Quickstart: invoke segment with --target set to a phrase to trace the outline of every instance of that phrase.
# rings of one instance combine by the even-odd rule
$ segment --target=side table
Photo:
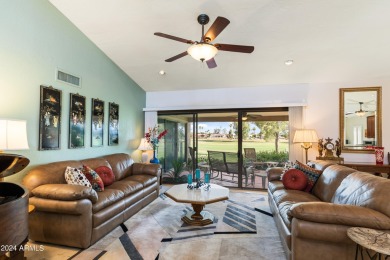
[[[382,231],[368,228],[358,227],[348,228],[347,233],[348,237],[355,242],[356,242],[357,246],[356,247],[355,260],[357,260],[360,252],[360,259],[364,259],[363,252],[364,254],[364,250],[371,260],[376,259],[387,259],[390,255],[390,234]],[[374,250],[372,256],[368,250]]]

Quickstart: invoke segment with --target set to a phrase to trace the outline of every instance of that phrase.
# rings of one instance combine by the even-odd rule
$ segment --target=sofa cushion
[[[372,175],[372,174],[360,172],[354,172],[349,175],[342,181],[340,185],[337,189],[331,201],[336,204],[346,204],[359,206],[369,208],[377,211],[390,217],[390,205],[388,197],[389,190],[390,184],[390,180],[382,177]]]
[[[80,161],[83,165],[87,165],[93,169],[94,169],[100,166],[105,166],[110,167],[110,165],[106,159],[99,157],[101,158],[92,158],[80,160]]]
[[[67,167],[64,174],[65,175],[65,179],[68,184],[85,186],[86,187],[92,187],[91,183],[89,181],[79,168]]]
[[[344,178],[356,170],[345,166],[339,165],[331,165],[325,169],[317,181],[315,185],[312,190],[312,194],[319,198],[322,201],[326,202],[330,202],[336,190],[340,185]]]
[[[282,176],[282,180],[283,184],[286,189],[299,190],[303,190],[306,188],[308,181],[307,176],[302,171],[295,169],[288,169]]]
[[[332,165],[338,164],[337,163],[336,161],[318,160],[313,160],[315,161],[311,161],[306,164],[313,168],[317,170],[323,171],[328,167]]]
[[[142,189],[143,187],[143,185],[139,182],[131,180],[131,179],[126,178],[124,179],[116,182],[109,186],[111,187],[108,188],[112,189],[119,190],[123,192],[125,196],[126,197]]]
[[[108,188],[103,191],[98,193],[98,200],[95,204],[94,203],[92,208],[93,212],[94,213],[98,212],[103,209],[121,200],[125,197],[123,192],[119,190],[116,190]]]
[[[290,231],[291,229],[291,222],[292,218],[289,213],[291,207],[296,203],[289,201],[285,201],[278,206],[278,210],[281,217],[284,223],[287,227]]]
[[[115,176],[111,168],[110,168],[106,166],[100,166],[95,169],[95,172],[99,175],[103,182],[105,187],[110,185],[114,183],[115,179]]]
[[[141,183],[144,187],[146,187],[158,181],[156,176],[148,175],[134,175],[126,178],[126,180],[129,180]]]
[[[305,189],[306,192],[311,192],[311,191],[322,172],[323,171],[317,170],[315,169],[298,161],[296,161],[296,163],[294,166],[294,168],[300,170],[305,173],[308,179],[308,181],[307,185]]]
[[[131,171],[131,167],[134,162],[130,157],[130,155],[124,153],[121,153],[117,154],[109,155],[102,157],[106,160],[107,160],[112,169],[115,176],[115,180],[120,180],[130,175]]]
[[[311,194],[303,191],[294,190],[290,190],[280,189],[282,190],[277,190],[273,193],[273,197],[276,204],[278,206],[282,203],[286,201],[297,202],[305,202],[320,201],[318,198]]]
[[[91,184],[93,189],[98,192],[100,192],[104,190],[104,184],[102,180],[98,174],[92,169],[89,166],[83,165],[82,169],[82,173],[84,174]]]

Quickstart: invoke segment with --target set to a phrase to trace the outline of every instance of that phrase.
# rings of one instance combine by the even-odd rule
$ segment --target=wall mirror
[[[339,116],[340,120],[340,135],[342,152],[370,153],[374,151],[367,148],[370,146],[382,146],[382,133],[381,102],[382,96],[381,87],[363,87],[359,88],[340,88],[340,112]]]

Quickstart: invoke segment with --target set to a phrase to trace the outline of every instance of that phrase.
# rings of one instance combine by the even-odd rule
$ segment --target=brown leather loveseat
[[[29,238],[37,241],[82,248],[87,248],[159,196],[159,167],[155,164],[149,164],[133,163],[128,154],[121,153],[77,161],[65,161],[50,163],[36,167],[29,172],[23,180],[23,185],[29,189],[31,195],[29,203],[35,206],[35,210],[29,215]],[[86,165],[94,169],[100,166],[106,166],[112,169],[115,176],[115,181],[112,185],[105,187],[104,191],[97,192],[91,188],[78,185],[70,185],[66,183],[64,173],[67,166],[78,168]]]
[[[347,237],[347,229],[351,227],[363,227],[384,230],[390,230],[390,205],[389,200],[390,180],[367,173],[358,172],[354,169],[339,165],[335,165],[322,161],[317,161],[314,167],[323,171],[311,193],[301,191],[285,189],[280,178],[283,168],[272,168],[268,170],[269,187],[268,194],[270,207],[284,247],[289,259],[297,260],[328,259],[354,259],[355,255],[356,244]]]

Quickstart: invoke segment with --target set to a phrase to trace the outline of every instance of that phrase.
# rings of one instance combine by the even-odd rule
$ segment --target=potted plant
[[[163,179],[164,182],[167,183],[177,183],[175,184],[182,183],[187,183],[187,175],[182,175],[181,177],[181,173],[186,169],[186,164],[183,160],[179,159],[177,160],[173,160],[172,163],[172,167]]]

